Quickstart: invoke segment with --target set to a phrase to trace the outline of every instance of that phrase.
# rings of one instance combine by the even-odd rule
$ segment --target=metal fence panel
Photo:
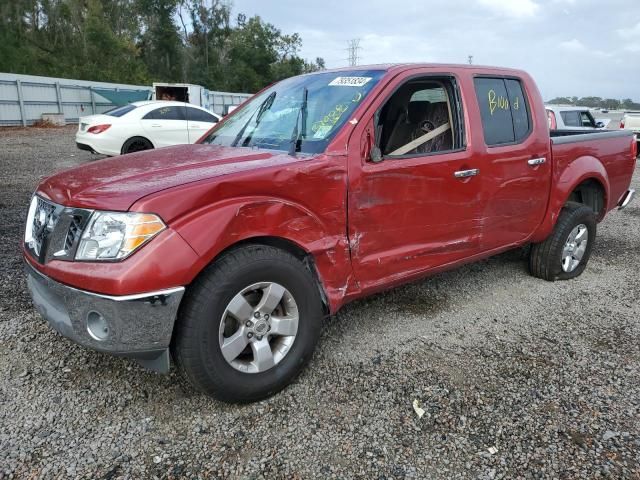
[[[91,90],[95,88],[117,91],[115,90],[151,91],[151,86],[142,86],[34,76],[4,73],[0,73],[0,125],[29,125],[41,119],[43,113],[63,113],[67,123],[76,123],[79,117],[107,111],[114,106],[112,102]],[[220,114],[225,113],[226,107],[232,105],[238,105],[251,96],[251,94],[209,91],[209,104],[214,112]]]

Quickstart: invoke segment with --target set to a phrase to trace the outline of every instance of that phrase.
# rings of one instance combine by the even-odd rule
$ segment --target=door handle
[[[542,157],[538,158],[530,159],[528,161],[528,165],[532,166],[536,166],[544,164],[546,162],[546,158]]]
[[[157,128],[163,126],[160,124],[152,124],[151,127],[153,127]]]
[[[459,171],[454,172],[454,176],[457,178],[465,178],[469,177],[476,176],[480,173],[480,170],[476,168],[476,169],[461,170]]]

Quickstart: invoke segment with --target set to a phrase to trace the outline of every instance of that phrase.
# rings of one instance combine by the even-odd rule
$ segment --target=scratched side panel
[[[172,218],[169,225],[184,238],[198,254],[198,261],[189,269],[192,279],[222,251],[237,243],[251,238],[269,236],[282,238],[293,242],[312,255],[332,311],[338,308],[352,280],[348,244],[346,236],[346,169],[344,157],[319,155],[314,157],[306,157],[279,167],[259,169],[195,183],[147,197],[136,203],[132,210],[157,212],[164,218]]]

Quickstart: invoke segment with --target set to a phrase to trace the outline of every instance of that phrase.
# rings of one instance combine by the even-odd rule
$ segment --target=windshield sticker
[[[339,86],[358,87],[362,87],[372,79],[372,77],[337,77],[331,81],[328,85],[331,86]]]
[[[320,120],[316,122],[312,125],[312,132],[316,133],[324,127],[328,127],[329,131],[340,119],[344,112],[348,110],[348,105],[342,104],[338,104],[326,115]]]
[[[316,130],[313,136],[314,139],[324,139],[330,131],[332,127],[329,125],[320,125]]]

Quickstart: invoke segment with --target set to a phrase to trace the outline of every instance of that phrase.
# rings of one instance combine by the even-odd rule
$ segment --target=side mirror
[[[382,161],[383,159],[381,151],[379,147],[374,145],[371,149],[370,156],[370,160],[374,163],[378,163]]]
[[[596,128],[604,128],[605,126],[605,124],[603,122],[599,121],[600,122],[596,122]]]

